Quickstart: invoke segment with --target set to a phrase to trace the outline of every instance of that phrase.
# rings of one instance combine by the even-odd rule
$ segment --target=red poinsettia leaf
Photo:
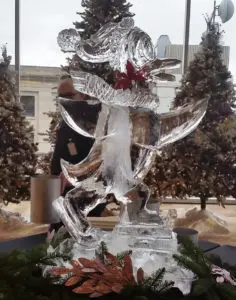
[[[84,258],[79,258],[78,261],[82,264],[84,268],[96,268],[97,266],[97,264],[95,260],[91,260]]]
[[[103,296],[103,294],[95,292],[93,293],[88,297],[91,298],[98,298]]]
[[[145,78],[143,73],[141,72],[143,71],[139,71],[135,73],[135,80],[138,81],[145,81]]]
[[[117,260],[117,257],[108,252],[105,254],[106,260],[107,258],[108,263],[112,264],[112,265],[117,267],[121,267],[121,263],[120,262],[118,258]]]
[[[144,279],[144,272],[142,268],[139,268],[137,271],[137,283],[140,284]]]
[[[82,278],[77,276],[74,276],[70,278],[66,281],[65,286],[70,287],[68,286],[72,286],[76,284],[82,280]]]
[[[97,271],[95,269],[91,268],[83,268],[81,271],[84,273],[94,273]]]
[[[132,261],[130,256],[127,252],[127,254],[125,254],[124,259],[124,266],[122,271],[123,275],[128,279],[126,280],[130,283],[132,283],[136,280],[134,280],[133,271]]]
[[[124,79],[128,79],[129,78],[127,74],[122,72],[118,72],[116,76],[117,80]]]
[[[118,294],[120,294],[123,289],[123,286],[121,284],[117,283],[112,286],[112,291]]]
[[[74,293],[81,294],[90,294],[96,291],[95,290],[96,281],[95,281],[91,279],[85,282],[80,286],[72,290]]]
[[[122,89],[129,88],[129,81],[130,81],[127,75],[127,74],[120,72],[118,72],[116,78],[115,90],[116,89]]]
[[[73,270],[68,268],[54,268],[51,270],[51,274],[55,276],[58,276],[68,274],[73,272]]]
[[[112,292],[112,287],[106,284],[102,281],[101,281],[96,285],[95,290],[96,292],[104,295]]]
[[[138,71],[136,71],[134,66],[133,65],[130,61],[127,61],[126,70],[127,74],[120,72],[121,73],[117,73],[117,80],[115,85],[115,89],[124,89],[132,88],[133,82],[134,81],[138,82],[139,81],[145,81],[145,78],[144,73],[142,70]]]
[[[128,78],[124,78],[117,80],[117,81],[115,85],[115,89],[124,89],[122,90],[129,89],[132,85],[132,81]]]
[[[126,68],[127,74],[130,79],[134,79],[135,69],[133,65],[130,61],[127,61]]]
[[[142,70],[138,71],[136,71],[132,63],[128,61],[126,66],[128,78],[132,81],[132,80],[137,81],[145,81],[144,72],[143,74]]]

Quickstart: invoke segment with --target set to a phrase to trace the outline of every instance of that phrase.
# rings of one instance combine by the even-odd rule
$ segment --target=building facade
[[[45,141],[45,137],[41,134],[46,132],[49,127],[50,120],[45,113],[51,111],[55,111],[56,108],[55,103],[55,99],[57,95],[57,87],[59,79],[61,75],[61,68],[48,67],[28,66],[22,66],[21,69],[20,96],[20,100],[23,105],[27,119],[34,128],[34,142],[38,144],[39,152],[47,152],[51,149],[49,143]]]
[[[176,77],[176,82],[166,82],[164,83],[160,82],[155,89],[155,92],[158,93],[160,100],[160,108],[162,112],[167,112],[172,100],[175,96],[176,89],[179,85],[182,77],[182,64],[180,67],[176,69],[172,70],[172,72]],[[174,58],[178,59],[182,61],[183,55],[183,45],[171,44],[169,37],[166,35],[164,35],[159,37],[157,45],[155,50],[158,57],[163,58],[167,57],[168,58]],[[222,46],[222,58],[223,62],[228,68],[229,64],[229,60],[230,48],[229,46]],[[194,55],[200,50],[200,45],[189,45],[188,58],[188,63],[194,59]]]

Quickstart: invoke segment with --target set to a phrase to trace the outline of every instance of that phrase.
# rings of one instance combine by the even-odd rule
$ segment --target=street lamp
[[[182,68],[182,73],[185,74],[187,69],[188,64],[188,60],[189,44],[189,38],[190,26],[191,8],[191,0],[186,0],[185,17],[185,29],[184,42],[183,51]]]
[[[19,101],[20,99],[20,0],[15,0],[15,83],[17,100]]]
[[[189,40],[190,23],[191,11],[191,0],[186,0],[186,4],[185,15],[186,13],[185,20],[185,32],[184,39],[182,67],[182,73],[185,74],[187,69],[188,63]],[[214,8],[211,19],[212,17],[213,22],[215,22],[215,16],[219,16],[223,24],[229,21],[232,17],[234,13],[234,5],[232,1],[233,0],[222,0],[219,6],[216,5],[216,1],[214,1]]]

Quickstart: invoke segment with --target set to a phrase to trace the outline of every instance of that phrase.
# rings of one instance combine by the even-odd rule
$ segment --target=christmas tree
[[[119,22],[125,17],[132,17],[133,15],[129,10],[132,5],[125,0],[83,0],[81,5],[84,9],[84,12],[78,12],[81,18],[81,22],[74,22],[75,27],[79,32],[82,39],[87,39],[93,34],[99,30],[104,24],[111,22]],[[114,84],[114,72],[108,63],[94,64],[84,63],[76,54],[70,59],[68,59],[68,66],[64,67],[63,66],[63,70],[69,73],[71,71],[81,70],[92,73],[98,75],[104,79],[110,84]],[[47,131],[45,140],[50,143],[53,150],[55,144],[56,138],[56,131],[61,120],[61,117],[59,111],[52,112],[46,113],[51,120],[50,126],[48,131]],[[39,160],[39,169],[46,173],[50,172],[50,164],[52,153],[50,153],[41,156]]]
[[[79,30],[80,34],[83,39],[87,39],[106,23],[113,22],[117,23],[121,21],[125,17],[131,17],[134,15],[128,11],[132,5],[125,0],[82,0],[82,5],[85,9],[85,11],[81,13],[77,13],[81,16],[82,20],[81,22],[74,22],[75,27]]]
[[[79,22],[74,22],[75,27],[79,32],[82,39],[88,39],[93,34],[97,32],[103,25],[107,23],[112,22],[118,23],[125,17],[132,17],[133,15],[129,10],[132,5],[125,0],[82,0],[82,7],[84,8],[84,12],[78,13],[83,21]],[[81,70],[95,74],[99,75],[101,77],[106,81],[112,84],[114,79],[113,71],[108,63],[94,64],[85,63],[75,54],[71,60],[69,60],[69,70]]]
[[[38,155],[37,166],[37,170],[41,173],[46,174],[50,174],[51,170],[51,161],[53,153],[54,152],[52,152],[55,146],[56,141],[57,131],[59,125],[62,120],[63,119],[57,109],[56,111],[52,111],[45,113],[51,120],[49,127],[49,129],[44,133],[39,134],[44,137],[44,141],[50,144],[51,150],[47,153],[42,153]]]
[[[202,37],[201,48],[189,66],[186,74],[183,79],[175,100],[175,107],[187,103],[192,99],[198,100],[209,97],[209,105],[205,116],[198,128],[192,134],[168,147],[157,160],[155,165],[146,180],[148,184],[155,187],[156,196],[164,196],[168,195],[173,197],[196,196],[200,198],[202,211],[206,209],[206,203],[209,197],[216,197],[219,202],[224,206],[224,200],[226,196],[236,196],[236,151],[236,146],[235,142],[236,136],[236,118],[233,111],[233,105],[235,101],[235,92],[231,74],[223,62],[221,41],[222,35],[219,24],[218,24],[207,18],[207,31]]]
[[[0,148],[0,202],[3,201],[4,203],[15,202],[29,198],[29,190],[30,176],[35,173],[36,159],[36,153],[37,148],[33,141],[33,129],[26,120],[23,110],[20,104],[17,100],[12,79],[12,75],[9,68],[11,57],[7,55],[6,49],[4,46],[2,53],[2,59],[0,62],[0,141],[1,139]]]

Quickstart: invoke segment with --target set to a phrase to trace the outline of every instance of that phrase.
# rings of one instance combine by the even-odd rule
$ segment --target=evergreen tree
[[[82,7],[84,7],[85,11],[81,13],[79,12],[77,13],[81,16],[82,22],[75,22],[74,24],[77,30],[79,30],[80,34],[83,39],[87,39],[106,23],[113,22],[117,23],[121,21],[125,17],[131,17],[134,15],[128,11],[132,5],[125,0],[82,0]]]
[[[53,153],[53,150],[55,146],[56,141],[57,131],[59,125],[62,120],[62,118],[58,110],[54,111],[52,111],[45,113],[51,120],[49,127],[49,129],[44,133],[39,134],[44,137],[44,141],[50,144],[51,148],[49,152],[47,153],[42,153],[38,156],[37,165],[37,170],[41,173],[46,174],[50,174],[51,170],[51,161]]]
[[[112,22],[119,22],[125,17],[132,17],[133,15],[129,10],[132,5],[125,0],[82,0],[82,7],[84,8],[84,12],[80,12],[76,13],[81,17],[81,21],[73,23],[75,27],[79,32],[82,39],[87,39],[93,34],[97,32],[101,27],[107,23]],[[110,84],[114,84],[114,72],[110,67],[109,63],[93,64],[88,63],[84,62],[75,54],[71,59],[68,59],[68,66],[62,67],[66,72],[82,70],[88,72],[95,74],[101,77],[105,80]],[[46,113],[51,120],[50,127],[46,135],[48,136],[44,139],[49,142],[53,150],[56,139],[56,129],[61,119],[60,113],[58,111]],[[51,169],[49,167],[52,155],[52,153],[42,156],[39,161],[39,168],[43,171],[47,173]]]
[[[84,7],[84,12],[78,13],[81,17],[82,21],[74,23],[75,27],[79,32],[82,39],[88,39],[93,34],[97,32],[101,27],[107,23],[112,22],[118,23],[125,17],[132,17],[133,15],[129,10],[132,5],[125,0],[82,0],[82,7]],[[79,57],[75,54],[71,60],[69,60],[69,69],[76,70],[80,69],[84,71],[93,73],[101,77],[106,81],[112,84],[113,82],[113,71],[108,63],[92,64],[83,62]]]
[[[216,197],[220,203],[224,204],[224,197],[232,195],[236,197],[236,146],[235,142],[236,136],[236,118],[233,112],[233,105],[235,101],[235,92],[231,74],[227,69],[222,60],[222,50],[221,41],[222,33],[218,24],[207,19],[207,32],[203,35],[200,50],[195,56],[194,60],[190,64],[186,74],[183,78],[180,88],[175,100],[175,105],[178,106],[189,102],[189,98],[197,100],[209,97],[209,105],[205,116],[197,129],[191,134],[185,138],[164,149],[161,158],[159,156],[155,166],[146,179],[149,184],[152,179],[151,185],[155,186],[157,195],[170,195],[180,197],[187,195],[200,197],[201,201],[201,207],[204,211],[206,207],[206,202],[209,197]]]
[[[7,55],[6,49],[4,46],[2,53],[3,58],[0,62],[0,141],[1,139],[0,146],[0,201],[9,202],[18,202],[29,197],[29,183],[30,175],[35,174],[36,157],[35,153],[37,149],[36,145],[33,142],[33,129],[27,122],[22,108],[20,104],[16,99],[16,96],[12,79],[12,75],[9,68],[11,57]]]

